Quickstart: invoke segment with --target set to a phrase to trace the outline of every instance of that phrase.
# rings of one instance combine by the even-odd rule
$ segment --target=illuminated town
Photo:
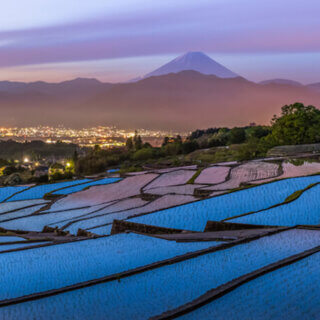
[[[120,129],[116,127],[105,127],[101,126],[89,128],[76,129],[68,128],[62,126],[56,127],[39,126],[35,127],[26,127],[22,128],[16,127],[0,127],[0,139],[5,140],[11,139],[19,142],[35,140],[41,140],[47,143],[56,143],[58,140],[66,143],[74,143],[84,147],[88,147],[96,145],[100,145],[101,147],[106,148],[125,145],[126,139],[135,135],[135,130],[124,129]],[[178,135],[184,137],[188,135],[188,132],[159,131],[155,130],[138,129],[137,131],[144,141],[150,143],[155,146],[159,146],[161,143],[164,137],[169,136],[170,137]]]

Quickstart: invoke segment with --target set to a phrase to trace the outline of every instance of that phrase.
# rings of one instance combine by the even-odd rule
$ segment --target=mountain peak
[[[189,51],[191,52],[187,52],[183,54],[176,58],[176,59],[185,58],[207,58],[212,59],[209,56],[202,52],[198,51]]]
[[[150,73],[144,76],[144,78],[163,75],[171,73],[177,73],[182,71],[191,70],[199,72],[203,74],[210,75],[214,75],[221,78],[233,78],[239,76],[233,72],[212,59],[207,55],[202,52],[188,52],[179,56],[173,60]]]

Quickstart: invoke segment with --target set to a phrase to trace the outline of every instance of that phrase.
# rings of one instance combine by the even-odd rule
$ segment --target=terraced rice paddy
[[[22,201],[10,202],[0,203],[0,214],[2,214],[13,211],[28,207],[30,207],[41,204],[47,203],[45,200],[41,199],[37,199],[33,200],[28,200]]]
[[[317,200],[320,193],[320,175],[297,177],[269,182],[293,171],[288,164],[282,163],[285,173],[281,174],[278,164],[265,161],[253,161],[244,163],[222,163],[203,169],[200,174],[197,166],[148,170],[123,178],[85,179],[46,185],[0,188],[0,284],[0,319],[48,320],[55,319],[150,319],[167,319],[160,314],[184,310],[183,319],[317,319],[319,311],[318,294],[320,287],[318,267],[320,256],[320,207]],[[258,181],[267,183],[235,191],[243,183],[253,183]],[[311,170],[304,165],[292,175],[298,176]],[[43,196],[48,193],[58,196],[56,200],[44,200]],[[211,300],[200,300],[219,291],[220,295]],[[209,232],[203,232],[208,221],[212,221]]]
[[[8,242],[14,242],[21,241],[25,241],[25,239],[21,237],[11,236],[0,236],[0,244]]]
[[[22,218],[8,221],[0,223],[0,227],[15,230],[41,231],[46,226],[57,226],[61,228],[65,226],[68,231],[75,234],[79,228],[84,229],[89,229],[98,226],[112,223],[114,219],[126,219],[127,217],[146,212],[150,212],[175,205],[178,205],[195,200],[190,196],[176,196],[168,195],[151,202],[144,201],[138,198],[130,198],[117,203],[103,204],[85,208],[81,208],[74,210],[69,210],[56,212],[44,211],[43,213],[36,215],[31,215],[38,207],[29,208],[12,213],[14,215],[20,215]],[[28,217],[23,218],[26,214]]]
[[[7,299],[66,286],[110,275],[129,270],[179,255],[221,244],[217,242],[178,243],[134,234],[120,234],[115,236],[43,247],[31,250],[16,252],[4,255],[0,255],[0,267],[2,271],[0,277],[2,286],[6,286],[7,290],[0,290],[0,300]],[[27,263],[29,269],[20,269],[21,263]]]
[[[109,235],[111,234],[112,226],[113,225],[103,225],[105,226],[90,228],[85,229],[87,230],[94,233],[94,234],[101,235]]]
[[[22,218],[0,223],[0,226],[9,229],[17,230],[40,231],[45,227],[43,226],[51,225],[55,225],[59,224],[59,221],[69,219],[82,214],[86,214],[94,210],[96,210],[101,207],[97,205],[94,209],[90,208],[66,211],[62,212],[48,213],[43,213],[36,215],[32,215],[36,209],[30,208],[24,210],[25,214],[29,217],[22,217]]]
[[[161,195],[172,194],[189,195],[193,195],[195,189],[203,187],[203,185],[197,184],[183,184],[185,185],[169,186],[159,187],[147,189],[146,192],[150,194]]]
[[[113,281],[39,300],[2,308],[0,312],[7,317],[16,317],[23,314],[29,320],[36,315],[40,315],[39,319],[44,319],[45,315],[41,316],[41,310],[46,310],[54,318],[62,318],[66,314],[71,314],[75,318],[83,318],[92,317],[98,320],[107,314],[109,319],[146,319],[191,301],[208,290],[241,275],[281,259],[315,246],[320,242],[316,231],[312,232],[301,230],[285,232],[225,250],[219,251],[188,260],[141,273],[118,281]],[[293,239],[299,239],[294,246],[292,242]]]
[[[189,165],[191,166],[186,166],[171,168],[166,168],[153,170],[153,172],[158,173],[166,173],[179,170],[197,170],[197,166],[195,165]]]
[[[145,190],[161,187],[168,186],[185,184],[192,178],[195,173],[195,171],[191,170],[177,170],[179,171],[174,171],[166,173],[163,173],[161,176],[154,180],[143,189]]]
[[[30,242],[31,243],[25,242],[27,243],[16,243],[10,244],[0,245],[0,253],[2,253],[8,250],[22,249],[25,248],[33,246],[38,245],[46,244],[46,242],[36,242],[38,243]],[[1,258],[3,256],[1,255],[0,255]]]
[[[320,185],[317,185],[312,188],[306,191],[296,200],[287,204],[285,204],[266,210],[241,217],[230,220],[230,222],[244,223],[262,225],[280,225],[284,226],[305,225],[320,225],[320,204],[318,200],[318,197],[320,193]]]
[[[23,217],[27,216],[40,209],[43,208],[44,204],[40,205],[38,205],[31,207],[14,211],[0,215],[0,222],[4,223],[4,222]],[[22,228],[21,230],[23,230]]]
[[[73,193],[81,191],[84,189],[97,185],[104,185],[116,182],[120,180],[120,178],[104,178],[106,179],[102,179],[89,182],[80,184],[66,188],[56,191],[53,192],[53,194],[67,195]]]
[[[156,174],[145,174],[137,176],[129,177],[119,182],[105,185],[98,186],[94,186],[86,190],[72,194],[66,197],[59,200],[52,205],[50,211],[64,210],[83,207],[92,206],[113,201],[120,200],[130,197],[140,195],[140,190],[149,183],[153,180],[159,176]]]
[[[85,179],[81,180],[77,180],[64,182],[48,184],[45,184],[31,187],[21,192],[17,193],[7,201],[17,201],[26,200],[39,199],[43,198],[44,195],[58,189],[65,188],[74,185],[83,183],[89,181],[88,179]]]
[[[218,221],[251,211],[256,211],[264,209],[282,202],[291,194],[298,190],[306,188],[309,184],[320,182],[320,176],[295,178],[266,184],[260,186],[239,191],[217,197],[188,204],[142,216],[130,219],[130,221],[140,223],[170,228],[182,229],[196,231],[203,231],[208,220]],[[274,225],[282,225],[280,224],[271,224]]]
[[[272,181],[275,179],[281,179],[300,176],[305,176],[319,173],[320,171],[320,163],[316,162],[305,162],[302,164],[296,165],[292,163],[288,162],[284,162],[282,165],[283,174],[282,174],[278,177],[272,178],[265,180],[259,180],[252,182],[256,184],[257,184],[268,181]]]
[[[89,217],[78,222],[76,222],[65,228],[72,233],[76,233],[79,228],[84,229],[89,229],[94,227],[112,223],[114,219],[119,219],[123,220],[129,217],[147,212],[150,212],[164,208],[167,208],[176,205],[180,205],[184,203],[190,202],[194,200],[194,198],[190,196],[175,196],[167,195],[153,201],[146,205],[139,208],[129,209],[131,210],[125,210],[114,213],[104,214],[100,214],[100,216],[98,212],[96,217]]]
[[[230,171],[230,167],[218,166],[216,167],[210,167],[206,169],[203,170],[200,175],[196,178],[195,183],[208,184],[217,184],[221,183],[225,181]]]
[[[83,220],[91,219],[92,218],[107,215],[113,213],[131,209],[134,208],[138,208],[147,204],[149,202],[144,201],[140,198],[128,198],[130,199],[121,200],[118,202],[112,202],[83,209],[69,211],[73,218],[52,222],[50,225],[62,227],[67,224]],[[67,212],[59,212],[54,214],[51,213],[50,216],[54,215],[58,216],[65,215]]]
[[[245,164],[240,165],[232,169],[230,173],[230,179],[223,183],[217,185],[213,187],[209,187],[206,189],[215,190],[226,190],[235,188],[239,187],[241,183],[244,183],[256,180],[266,179],[278,176],[279,174],[279,165],[272,163],[263,162],[257,161],[253,161]]]
[[[254,319],[317,319],[320,311],[319,299],[320,283],[320,271],[319,267],[320,259],[320,252],[300,261],[267,274],[243,285],[237,289],[215,301],[186,315],[178,318],[181,320],[202,319],[228,319],[232,320],[241,319],[251,319],[254,314]]]
[[[2,202],[4,201],[16,193],[28,189],[28,187],[26,186],[16,186],[14,187],[0,187],[0,202]]]

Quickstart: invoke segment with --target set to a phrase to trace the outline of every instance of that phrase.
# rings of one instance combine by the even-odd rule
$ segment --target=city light
[[[38,126],[36,127],[26,127],[22,128],[16,127],[0,127],[0,139],[12,139],[16,141],[21,142],[36,140],[41,140],[47,143],[55,144],[59,141],[66,143],[73,143],[83,147],[93,147],[94,145],[98,145],[103,148],[118,147],[125,146],[126,139],[134,136],[136,131],[132,129],[122,129],[112,126],[101,126],[89,128],[78,129],[66,128],[62,126],[56,127]],[[185,138],[190,132],[177,132],[161,130],[138,129],[137,131],[143,140],[150,143],[155,146],[160,145],[165,136],[174,136],[179,135]]]

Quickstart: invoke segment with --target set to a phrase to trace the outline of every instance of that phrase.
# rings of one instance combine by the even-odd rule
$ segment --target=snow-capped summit
[[[150,73],[146,74],[143,78],[147,78],[153,76],[158,76],[167,74],[172,73],[176,73],[187,70],[192,70],[208,75],[214,75],[221,78],[231,78],[238,77],[238,75],[228,69],[215,61],[205,54],[201,52],[189,52],[182,55],[173,60]]]

